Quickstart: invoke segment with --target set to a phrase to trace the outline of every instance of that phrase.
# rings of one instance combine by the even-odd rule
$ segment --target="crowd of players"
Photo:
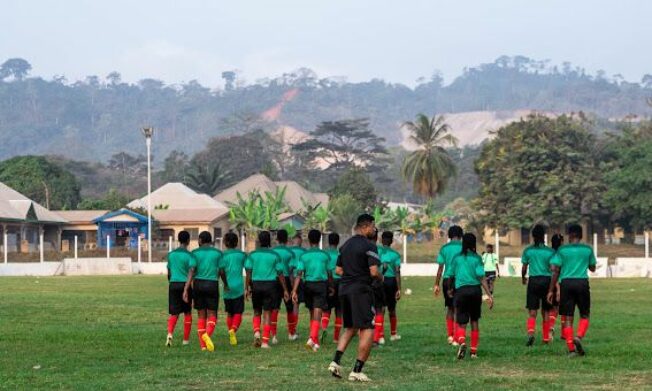
[[[334,232],[327,235],[327,248],[322,250],[322,232],[313,229],[308,232],[308,248],[303,248],[301,235],[294,236],[290,245],[287,230],[277,230],[273,247],[271,231],[260,231],[257,249],[247,254],[238,249],[238,235],[228,232],[224,238],[225,251],[216,250],[210,232],[199,233],[199,247],[192,252],[188,250],[191,235],[183,230],[178,235],[179,247],[168,254],[169,308],[167,346],[172,346],[174,330],[179,317],[183,313],[183,345],[189,344],[192,326],[192,305],[197,311],[197,332],[201,349],[211,351],[215,348],[212,338],[217,322],[221,279],[229,342],[238,345],[237,333],[241,325],[246,300],[251,300],[253,311],[252,328],[255,348],[268,349],[279,341],[277,323],[282,304],[285,308],[288,341],[297,341],[300,303],[310,311],[309,337],[304,345],[307,350],[317,352],[327,337],[328,327],[334,314],[333,342],[338,346],[328,369],[333,376],[342,377],[340,361],[353,336],[359,337],[358,354],[349,381],[369,381],[362,370],[373,346],[385,344],[385,312],[389,313],[391,342],[400,340],[396,307],[401,297],[401,255],[392,249],[393,233],[388,231],[379,236],[372,216],[365,214],[358,217],[354,235],[340,247],[340,236]],[[543,343],[551,343],[558,312],[562,320],[562,335],[571,356],[585,355],[582,342],[589,324],[590,298],[587,270],[595,270],[595,257],[590,247],[580,243],[582,236],[581,226],[573,225],[568,228],[569,244],[562,245],[563,237],[558,234],[552,237],[552,248],[544,244],[545,228],[538,224],[532,231],[534,243],[523,251],[523,283],[527,285],[527,346],[533,346],[537,312],[541,310]],[[476,252],[476,237],[456,225],[448,230],[449,242],[442,247],[437,257],[438,269],[433,289],[435,297],[443,294],[446,311],[446,325],[449,344],[458,346],[457,359],[463,359],[467,353],[466,324],[471,323],[470,357],[477,358],[480,333],[479,323],[483,300],[492,308],[495,278],[499,277],[498,260],[490,245],[482,256]],[[575,307],[579,309],[580,317],[576,335],[572,330]]]

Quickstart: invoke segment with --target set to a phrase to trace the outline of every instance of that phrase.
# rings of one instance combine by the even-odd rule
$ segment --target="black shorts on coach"
[[[444,297],[444,303],[445,307],[453,309],[452,308],[455,306],[454,302],[454,298],[455,290],[453,286],[453,298],[448,295],[448,291],[451,286],[450,287],[450,282],[451,282],[450,278],[444,278],[442,284],[442,289]]]
[[[374,328],[374,318],[375,314],[373,293],[370,287],[360,287],[359,291],[353,291],[350,293],[340,295],[340,302],[343,320],[343,327],[348,328],[370,329]]]
[[[245,302],[244,295],[231,299],[224,299],[225,312],[229,314],[241,314],[244,312]]]
[[[260,309],[268,311],[275,309],[275,306],[278,300],[278,280],[272,281],[253,281],[252,286],[252,304],[254,309]]]
[[[304,298],[305,304],[308,309],[312,309],[317,308],[324,310],[328,310],[327,296],[328,298],[328,282],[324,281],[318,282],[310,282],[306,281],[304,287]]]
[[[398,290],[398,286],[397,281],[395,277],[385,277],[383,284],[384,292],[385,305],[389,311],[394,311],[396,307],[397,302],[396,297],[396,293]]]
[[[195,279],[193,285],[193,296],[194,308],[197,310],[206,310],[217,311],[219,304],[219,289],[218,282],[209,280]]]
[[[339,290],[339,285],[340,281],[339,279],[335,279],[334,281],[333,279],[334,287],[334,294],[330,296],[330,292],[327,300],[328,306],[328,310],[330,310],[335,309],[336,311],[340,309]]]
[[[526,299],[526,308],[529,310],[537,310],[541,308],[545,311],[551,310],[552,306],[547,300],[547,295],[552,277],[544,276],[533,276],[528,279]]]
[[[454,302],[456,313],[456,322],[462,325],[466,324],[470,321],[475,321],[479,320],[481,316],[482,296],[482,292],[481,288],[478,284],[477,286],[463,286],[455,291]]]
[[[169,284],[169,315],[178,315],[182,313],[190,313],[192,310],[191,304],[193,296],[192,288],[189,291],[189,303],[183,302],[183,295],[185,284],[184,282],[173,282]]]
[[[580,278],[566,278],[560,284],[560,297],[559,314],[566,316],[574,316],[575,307],[577,307],[581,316],[589,316],[591,304],[590,288],[588,279]]]

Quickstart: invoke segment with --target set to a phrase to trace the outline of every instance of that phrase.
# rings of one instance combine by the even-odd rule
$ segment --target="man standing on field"
[[[371,381],[362,371],[363,367],[369,356],[373,341],[374,325],[374,300],[372,286],[373,280],[382,281],[383,277],[379,269],[380,261],[376,245],[370,241],[376,231],[374,219],[371,215],[363,214],[358,217],[355,228],[356,234],[341,247],[335,273],[341,275],[339,296],[343,314],[343,322],[345,330],[340,337],[334,357],[328,368],[332,375],[341,378],[341,359],[352,338],[359,333],[358,355],[353,370],[349,375],[348,380],[366,382]]]
[[[192,296],[192,288],[186,288],[191,263],[195,262],[194,257],[187,249],[190,239],[190,234],[186,231],[181,231],[178,235],[178,239],[180,247],[168,253],[167,260],[167,266],[169,286],[169,294],[168,292],[169,305],[168,332],[166,342],[166,346],[171,347],[174,330],[180,314],[184,313],[183,344],[188,346],[192,323],[192,310],[191,306]]]

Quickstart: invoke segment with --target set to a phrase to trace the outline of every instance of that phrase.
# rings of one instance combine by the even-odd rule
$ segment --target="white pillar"
[[[77,259],[78,257],[78,237],[76,234],[74,237],[74,258]]]
[[[5,264],[8,263],[8,234],[5,227],[5,229],[3,229],[3,235],[4,233],[3,242],[4,246],[3,247],[4,262]]]
[[[137,261],[140,265],[141,261],[141,237],[139,233],[137,240]]]
[[[323,250],[323,233],[321,238],[320,236],[320,239],[319,248]]]
[[[548,243],[548,234],[546,234],[548,233],[544,234],[544,243],[547,247]]]
[[[597,259],[598,256],[598,235],[599,234],[595,233],[593,235],[593,248],[594,254]]]
[[[498,229],[497,227],[495,230],[495,249],[496,257],[498,261],[499,264],[500,262],[500,246]]]
[[[403,237],[403,263],[406,263],[407,265],[407,235],[404,234]]]
[[[245,234],[243,233],[241,233],[241,251],[245,252],[246,251]]]
[[[108,260],[110,257],[110,235],[107,235],[106,240],[106,254]]]
[[[151,263],[152,261],[152,218],[151,189],[151,138],[153,133],[153,129],[149,128],[149,135],[146,134],[147,160],[147,178],[148,194],[147,198],[148,226],[148,232],[147,236],[148,244],[148,262]]]
[[[169,236],[168,244],[169,246],[169,252],[173,251],[173,243],[172,236]]]
[[[39,233],[39,244],[40,262],[43,263],[44,261],[44,234],[42,228]]]
[[[650,256],[649,255],[650,245],[649,247],[650,237],[649,232],[645,232],[644,236],[645,238],[645,256],[646,260],[649,260]]]

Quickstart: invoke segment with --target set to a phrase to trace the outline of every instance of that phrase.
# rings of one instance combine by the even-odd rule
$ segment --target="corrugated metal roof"
[[[26,220],[30,209],[33,208],[38,222],[59,223],[63,223],[67,222],[64,218],[54,212],[49,210],[8,186],[0,181],[0,219],[15,220]]]
[[[71,223],[89,223],[93,220],[99,217],[104,215],[110,211],[108,210],[58,210],[54,212]]]

